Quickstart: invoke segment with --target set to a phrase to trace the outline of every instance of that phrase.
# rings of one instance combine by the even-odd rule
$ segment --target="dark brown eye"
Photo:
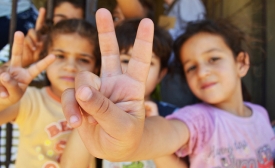
[[[219,57],[213,57],[209,59],[211,60],[210,61],[211,63],[216,61],[220,59]]]
[[[129,60],[121,60],[121,64],[122,63],[128,64],[129,62]]]

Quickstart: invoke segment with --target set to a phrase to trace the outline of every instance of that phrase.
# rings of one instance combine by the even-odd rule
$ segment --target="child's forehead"
[[[221,53],[232,56],[233,52],[231,48],[229,47],[225,41],[222,36],[214,34],[206,33],[200,33],[193,36],[187,40],[183,43],[180,49],[180,56],[181,60],[185,62],[187,60],[193,59],[197,56],[212,55],[216,53]]]
[[[56,36],[54,38],[50,47],[48,48],[49,50],[60,49],[64,51],[75,51],[88,53],[92,53],[94,50],[94,44],[90,42],[90,40],[75,33],[71,34],[59,34]]]
[[[89,44],[93,45],[88,38],[88,37],[81,36],[80,34],[76,32],[71,32],[73,33],[55,33],[53,37],[52,38],[53,45],[55,42],[64,41],[63,43],[76,43],[76,41],[79,42],[89,43]]]
[[[224,39],[221,35],[213,34],[202,32],[197,34],[196,34],[191,37],[182,44],[181,50],[184,51],[182,50],[197,52],[206,52],[210,50],[216,49],[217,50],[230,49],[227,45]]]
[[[133,46],[131,46],[127,49],[122,49],[120,50],[120,54],[124,54],[130,56],[132,56],[133,50]],[[157,56],[152,50],[152,58],[159,58],[159,56]]]

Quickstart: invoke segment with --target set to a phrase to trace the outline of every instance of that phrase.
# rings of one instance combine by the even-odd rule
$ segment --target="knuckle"
[[[103,115],[107,113],[108,113],[110,105],[110,103],[107,99],[103,98],[102,98],[99,103],[100,106],[99,107],[97,111],[97,113],[103,114]]]

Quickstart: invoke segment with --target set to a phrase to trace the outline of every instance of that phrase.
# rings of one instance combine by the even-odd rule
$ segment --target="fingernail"
[[[72,124],[78,122],[78,117],[74,115],[70,117],[70,123]]]
[[[1,92],[0,95],[1,98],[5,98],[9,96],[8,95],[6,92]]]
[[[4,82],[8,82],[10,80],[10,76],[6,73],[2,75],[2,79]]]
[[[92,92],[90,88],[88,87],[84,87],[79,91],[78,98],[82,101],[88,101],[92,96]]]
[[[36,47],[32,47],[32,50],[35,51],[36,49]]]

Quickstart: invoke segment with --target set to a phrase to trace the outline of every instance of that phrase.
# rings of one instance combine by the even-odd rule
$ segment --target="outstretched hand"
[[[140,24],[133,49],[133,53],[128,65],[127,72],[122,74],[119,56],[119,50],[116,38],[111,14],[105,9],[99,9],[96,14],[96,19],[99,36],[99,40],[102,58],[101,76],[100,78],[89,72],[82,72],[78,74],[75,80],[75,89],[69,89],[64,92],[62,96],[62,103],[64,114],[72,127],[77,127],[83,141],[90,153],[97,157],[112,158],[113,154],[123,158],[125,151],[131,152],[133,145],[138,145],[142,135],[144,125],[145,115],[144,102],[145,84],[150,66],[152,52],[153,30],[153,22],[149,19],[143,19]]]
[[[12,51],[12,55],[11,60],[9,66],[3,68],[1,67],[2,70],[0,74],[0,110],[1,110],[17,102],[23,95],[29,83],[49,65],[54,61],[55,57],[55,56],[51,55],[47,56],[47,57],[26,69],[22,68],[22,57],[24,41],[24,36],[22,32],[16,32],[14,35],[14,41]]]

